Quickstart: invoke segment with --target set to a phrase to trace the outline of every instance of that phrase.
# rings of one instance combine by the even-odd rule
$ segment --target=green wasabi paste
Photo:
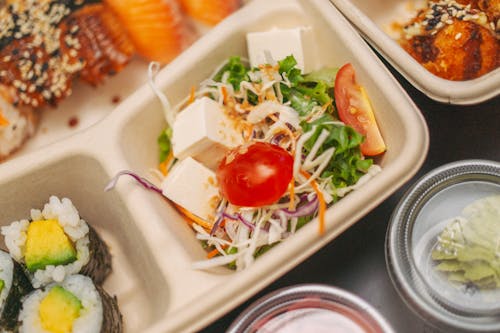
[[[438,241],[431,255],[436,264],[435,268],[446,275],[451,282],[462,284],[472,284],[481,289],[493,289],[500,288],[500,195],[493,195],[475,201],[464,208],[460,216],[453,218],[438,237]]]
[[[1,280],[0,278],[0,293],[1,293],[5,286],[5,284],[4,280]]]

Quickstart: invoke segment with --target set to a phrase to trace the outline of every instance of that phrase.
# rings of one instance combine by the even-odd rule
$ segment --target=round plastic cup
[[[500,196],[500,163],[482,160],[466,160],[448,164],[431,171],[416,182],[402,198],[391,217],[386,240],[386,260],[389,274],[396,289],[409,306],[427,321],[447,331],[451,329],[455,332],[500,332],[500,286],[497,281],[500,277],[500,219],[496,218],[500,211],[500,207],[496,204]]]
[[[394,333],[393,329],[377,311],[362,299],[346,291],[331,286],[311,284],[305,284],[278,290],[256,301],[235,320],[226,333],[300,333],[304,332],[327,333],[333,332],[338,333]]]

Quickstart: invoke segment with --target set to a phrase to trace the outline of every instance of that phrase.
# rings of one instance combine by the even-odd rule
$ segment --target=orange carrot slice
[[[167,157],[164,161],[160,163],[158,167],[163,176],[166,177],[169,171],[169,168],[174,158],[172,150],[171,149]]]
[[[294,209],[295,203],[295,179],[293,176],[292,179],[289,185],[289,195],[290,199],[289,204],[289,209],[292,210]]]
[[[213,258],[214,257],[220,254],[221,254],[217,248],[214,249],[207,253],[207,259]],[[221,245],[222,249],[226,249],[228,246],[225,244]]]
[[[208,252],[206,257],[208,258],[206,259],[210,259],[214,257],[219,254],[219,250],[216,248],[212,250],[213,251]]]
[[[129,34],[139,54],[149,60],[165,63],[169,62],[183,50],[193,40],[194,34],[184,19],[178,3],[174,0],[105,0],[105,2],[113,11],[117,15]]]
[[[319,203],[319,233],[320,235],[324,234],[325,230],[325,219],[326,203],[324,199],[323,193],[321,192],[317,183],[315,180],[311,180],[311,182],[310,183],[317,196]],[[308,179],[312,176],[311,175],[305,171],[301,169],[301,174]]]
[[[205,229],[210,231],[214,225],[204,220],[193,214],[183,207],[172,202],[176,208],[185,218],[189,225],[192,225],[192,223],[195,223],[199,225]]]
[[[214,25],[218,23],[236,10],[241,6],[241,0],[180,0],[181,5],[183,10],[189,15],[195,19],[209,25]]]
[[[195,100],[196,94],[195,96],[196,91],[196,87],[194,86],[192,86],[190,92],[190,94],[188,104],[192,104]]]
[[[0,108],[0,126],[5,126],[9,125],[9,122],[7,118],[2,114],[2,110]]]

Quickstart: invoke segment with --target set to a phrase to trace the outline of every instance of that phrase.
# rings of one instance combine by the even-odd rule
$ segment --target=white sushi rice
[[[73,323],[72,333],[100,333],[103,320],[103,307],[101,298],[92,281],[90,278],[82,275],[73,275],[67,277],[60,285],[65,289],[77,297],[81,302],[83,307],[80,311],[80,315]],[[52,284],[43,289],[36,290],[26,297],[21,311],[19,315],[19,319],[21,323],[19,330],[20,333],[51,333],[43,328],[39,315],[39,307],[42,300],[56,284]]]
[[[4,280],[4,286],[0,294],[0,315],[3,311],[3,308],[6,300],[11,288],[12,284],[14,265],[12,259],[9,254],[3,251],[0,251],[0,280]]]
[[[30,276],[35,289],[53,282],[62,282],[66,276],[77,273],[89,262],[90,256],[88,244],[89,244],[89,228],[86,222],[80,218],[79,214],[76,208],[68,197],[61,200],[55,196],[51,196],[48,203],[45,204],[43,210],[31,209],[31,221],[56,219],[64,231],[74,244],[77,252],[77,261],[68,264],[56,266],[52,265],[48,265],[43,269],[38,270]],[[11,255],[17,262],[24,263],[24,251],[29,223],[28,219],[13,222],[8,226],[1,227],[1,232],[5,237],[5,243]]]
[[[34,115],[33,110],[29,109],[24,110],[20,110],[16,108],[10,103],[2,97],[0,93],[0,108],[4,118],[9,122],[7,125],[0,125],[0,160],[6,157],[19,148],[24,142],[28,138],[34,134],[36,127],[36,119]]]

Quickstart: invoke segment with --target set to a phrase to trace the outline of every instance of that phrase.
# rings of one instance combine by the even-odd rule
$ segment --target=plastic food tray
[[[432,99],[445,103],[469,105],[478,103],[494,97],[500,93],[499,85],[500,79],[500,68],[473,80],[463,81],[453,81],[440,78],[428,71],[405,51],[390,35],[390,25],[394,22],[405,22],[404,18],[409,18],[416,13],[416,9],[409,11],[411,7],[417,6],[424,0],[374,0],[370,1],[360,0],[330,0],[351,22],[371,45],[414,86]]]
[[[181,100],[192,87],[210,75],[214,68],[231,55],[246,56],[246,32],[306,25],[313,26],[318,59],[323,65],[338,66],[351,61],[355,67],[358,79],[365,87],[371,99],[388,151],[376,161],[383,167],[382,172],[358,190],[350,194],[327,211],[325,235],[319,235],[317,221],[313,220],[296,234],[261,257],[245,271],[237,272],[224,268],[202,271],[191,269],[191,262],[206,258],[206,254],[185,221],[169,203],[157,194],[146,191],[134,182],[123,178],[112,192],[103,192],[104,187],[117,171],[128,168],[146,176],[157,164],[157,136],[166,125],[160,103],[146,84],[141,87],[95,124],[47,145],[20,154],[0,165],[0,225],[27,217],[31,207],[41,207],[51,194],[70,198],[79,210],[82,217],[95,227],[112,248],[114,270],[104,287],[112,294],[116,294],[122,311],[127,332],[192,332],[200,329],[242,302],[305,259],[345,230],[394,192],[419,169],[426,155],[428,146],[428,131],[423,117],[399,85],[346,20],[328,0],[255,0],[213,29],[158,74],[157,82],[173,104]],[[114,81],[118,90],[132,80],[123,76]]]

